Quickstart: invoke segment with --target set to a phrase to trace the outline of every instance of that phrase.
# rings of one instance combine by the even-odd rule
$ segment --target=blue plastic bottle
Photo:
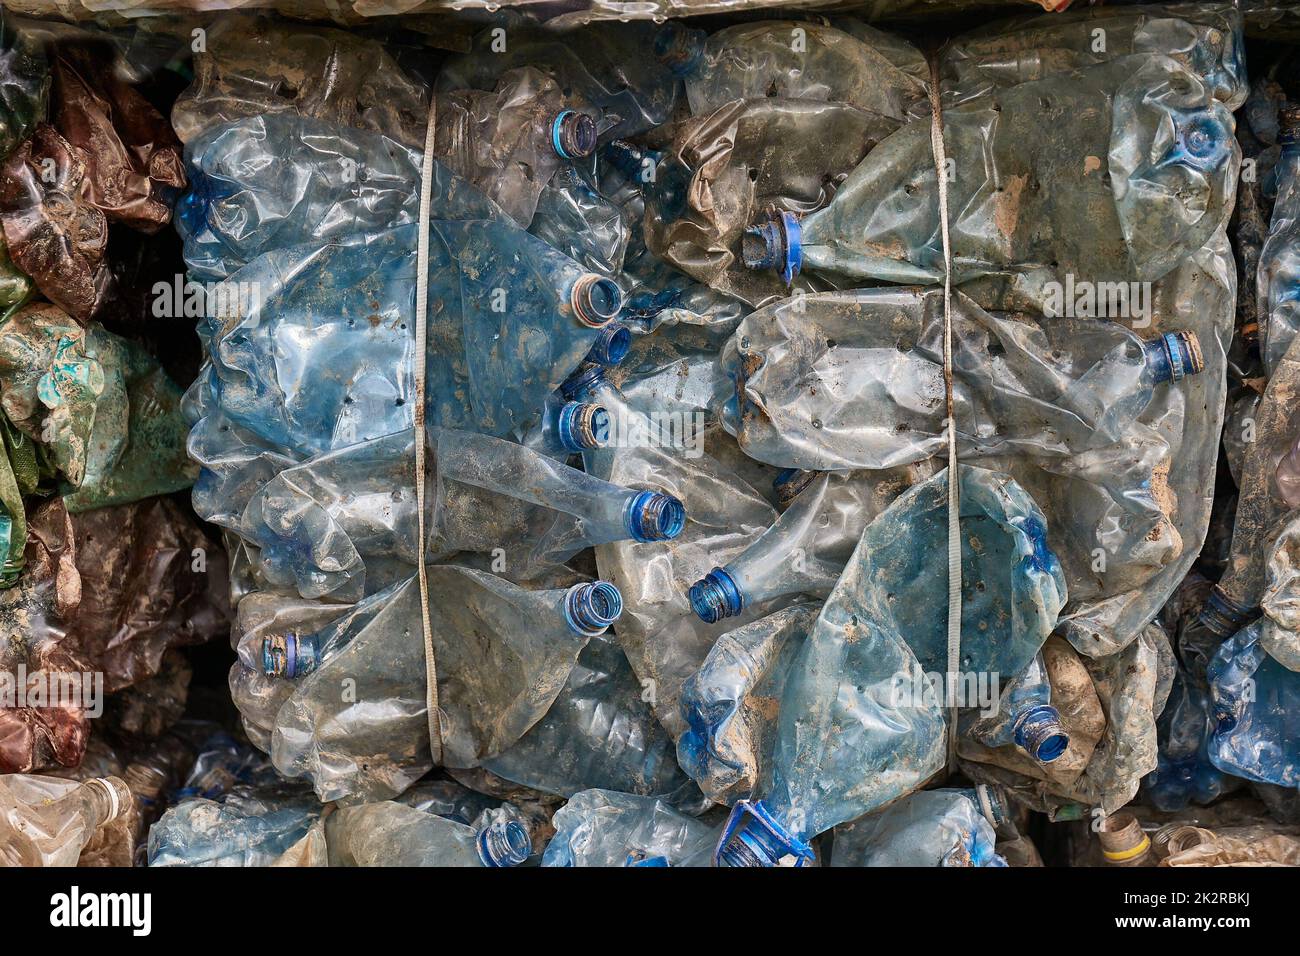
[[[1209,747],[1210,759],[1219,770],[1254,781],[1291,788],[1300,787],[1300,673],[1288,670],[1267,654],[1260,642],[1262,622],[1256,621],[1225,642],[1208,666],[1214,728]]]
[[[994,717],[974,722],[969,713],[963,716],[963,723],[969,723],[968,733],[988,747],[1015,745],[1040,764],[1049,764],[1063,755],[1069,745],[1069,735],[1062,723],[1059,712],[1051,703],[1052,690],[1041,650],[1033,658],[1026,668],[1005,685],[1000,697],[998,711]]]

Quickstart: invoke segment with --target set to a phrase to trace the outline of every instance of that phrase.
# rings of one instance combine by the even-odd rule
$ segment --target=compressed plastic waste
[[[542,866],[549,867],[694,866],[706,866],[717,835],[717,828],[677,811],[657,798],[593,789],[574,794],[555,815],[556,832],[543,855]]]
[[[999,795],[986,786],[970,790],[943,789],[919,792],[903,798],[885,809],[836,828],[830,866],[930,866],[963,867],[1006,866],[1007,862],[995,851],[996,829],[1006,812]]]

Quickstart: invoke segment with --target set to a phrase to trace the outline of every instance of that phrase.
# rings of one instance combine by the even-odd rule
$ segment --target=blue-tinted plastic
[[[1208,666],[1214,728],[1209,745],[1209,757],[1218,770],[1254,781],[1292,788],[1300,786],[1300,673],[1288,670],[1268,655],[1259,641],[1263,623],[1257,621],[1226,640]]]

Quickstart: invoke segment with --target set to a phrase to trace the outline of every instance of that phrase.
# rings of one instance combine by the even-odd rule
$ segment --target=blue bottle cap
[[[1143,342],[1148,365],[1157,383],[1178,382],[1188,375],[1199,374],[1204,368],[1204,361],[1198,338],[1193,331],[1170,332]]]
[[[801,225],[797,216],[790,212],[771,213],[767,219],[747,228],[742,238],[742,258],[746,267],[753,270],[777,269],[788,286],[800,272],[802,261]]]
[[[563,605],[563,612],[567,623],[574,633],[587,637],[594,637],[604,633],[621,615],[623,608],[621,593],[613,584],[603,581],[575,584],[566,594]]]
[[[609,279],[594,273],[587,273],[576,280],[570,292],[570,302],[576,316],[582,324],[595,328],[602,328],[618,315],[622,304],[622,293],[617,284]]]
[[[1064,754],[1069,744],[1069,736],[1062,724],[1057,709],[1049,705],[1038,705],[1031,708],[1018,718],[1015,725],[1014,736],[1016,744],[1041,764],[1051,763]]]
[[[597,404],[571,401],[561,407],[557,417],[557,431],[561,446],[572,453],[601,447],[608,441],[610,432],[610,416],[604,407]]]
[[[806,867],[816,859],[811,847],[790,833],[767,809],[761,801],[740,800],[734,806],[715,849],[714,866],[739,867],[776,867],[787,857],[794,856],[794,867]]]
[[[740,614],[745,604],[744,597],[729,572],[724,567],[715,567],[711,572],[691,586],[688,593],[691,606],[699,618],[706,623],[713,624],[723,619]]]
[[[478,834],[477,845],[479,858],[485,867],[497,868],[517,866],[527,861],[531,853],[531,840],[525,827],[516,820],[503,821],[497,820],[486,827]]]
[[[682,530],[687,516],[682,502],[674,496],[662,492],[642,491],[629,500],[625,514],[625,526],[633,540],[640,542],[654,542],[674,539]]]
[[[632,339],[631,329],[620,323],[612,322],[603,327],[588,353],[587,360],[607,366],[615,366],[621,363],[630,351]]]
[[[682,77],[688,76],[698,68],[702,59],[705,39],[707,35],[704,31],[688,28],[674,21],[668,21],[660,29],[655,39],[653,50],[655,57],[671,71],[675,76]]]
[[[590,116],[570,109],[566,109],[557,114],[552,123],[552,144],[555,151],[561,158],[570,160],[584,158],[593,154],[597,146],[598,134],[596,123]]]

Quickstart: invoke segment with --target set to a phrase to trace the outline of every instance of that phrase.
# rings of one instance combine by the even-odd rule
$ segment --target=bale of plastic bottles
[[[801,6],[721,0],[623,22],[601,1],[564,11],[373,2],[333,5],[329,24],[304,0],[212,13],[184,0],[110,11],[20,0],[0,19],[0,695],[0,862],[13,865],[290,866],[1190,866],[1300,863],[1300,335],[1300,76],[1284,52],[1247,72],[1247,31],[1288,19],[1267,3],[1091,6],[1006,2],[1005,21],[961,20],[962,0]]]

